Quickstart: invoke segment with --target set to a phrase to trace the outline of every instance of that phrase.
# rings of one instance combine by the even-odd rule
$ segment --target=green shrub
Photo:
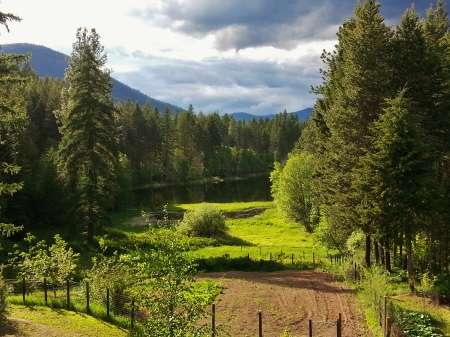
[[[396,328],[400,330],[405,336],[410,337],[420,336],[423,337],[441,337],[442,335],[438,333],[436,329],[432,325],[431,319],[429,315],[422,313],[414,312],[391,304],[390,309],[389,307],[390,314],[393,318]]]
[[[213,237],[220,236],[227,230],[227,226],[225,222],[225,219],[217,205],[208,203],[202,203],[199,207],[191,211],[186,212],[181,222],[178,226],[178,231],[188,236]]]

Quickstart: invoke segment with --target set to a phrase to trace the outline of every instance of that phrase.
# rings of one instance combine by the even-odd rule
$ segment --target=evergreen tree
[[[66,73],[65,78],[68,88],[63,93],[64,102],[61,114],[63,124],[61,130],[63,135],[59,148],[59,170],[69,192],[74,198],[73,211],[77,220],[87,228],[87,242],[93,244],[94,228],[99,226],[105,211],[112,205],[115,177],[114,171],[118,157],[115,140],[114,108],[111,97],[112,82],[110,76],[110,70],[104,68],[107,58],[99,41],[100,37],[94,28],[90,32],[85,28],[78,28],[76,35],[76,39]]]
[[[361,158],[360,180],[355,181],[358,190],[362,191],[363,199],[357,208],[362,220],[366,223],[374,223],[378,226],[374,231],[383,236],[392,237],[399,235],[404,235],[408,264],[407,268],[410,287],[414,291],[414,277],[412,261],[412,240],[419,231],[432,203],[432,192],[435,186],[432,179],[432,159],[429,155],[430,146],[420,124],[420,117],[412,113],[412,102],[405,97],[404,89],[397,97],[391,100],[387,100],[388,106],[373,127],[374,133],[374,151]]]
[[[355,170],[359,164],[359,157],[372,146],[371,141],[366,137],[370,132],[370,127],[382,112],[384,97],[388,97],[392,91],[390,80],[391,72],[389,61],[390,41],[393,32],[385,25],[383,17],[379,14],[380,4],[373,0],[368,0],[363,3],[358,2],[354,12],[355,16],[346,21],[340,28],[338,34],[338,45],[333,53],[323,53],[322,58],[329,68],[322,72],[325,83],[312,91],[323,96],[316,103],[312,117],[316,131],[318,146],[317,187],[325,208],[324,213],[328,216],[327,223],[331,226],[343,226],[350,232],[355,228],[360,227],[358,216],[354,211],[361,199],[352,184],[355,177]],[[373,232],[371,227],[362,228],[367,235],[367,244],[366,263],[370,266],[370,236]]]
[[[12,195],[21,189],[24,184],[20,181],[14,180],[11,175],[17,175],[21,169],[17,155],[21,138],[27,125],[27,120],[22,101],[18,92],[23,89],[22,85],[25,80],[20,74],[19,66],[27,63],[30,55],[2,54],[0,56],[0,230],[1,236],[9,235],[19,228],[9,223],[5,223],[7,220],[1,207],[5,205],[4,198],[5,195]],[[21,19],[13,14],[0,12],[0,25],[3,25],[9,33],[8,23],[12,21],[20,21]]]

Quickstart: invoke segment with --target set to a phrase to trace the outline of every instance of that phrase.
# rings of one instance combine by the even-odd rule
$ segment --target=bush
[[[186,212],[181,222],[178,227],[179,232],[188,236],[213,237],[220,236],[228,229],[223,216],[217,205],[208,203],[202,203],[199,207],[194,210]]]

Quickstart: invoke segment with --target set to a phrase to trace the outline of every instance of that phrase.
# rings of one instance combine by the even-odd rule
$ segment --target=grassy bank
[[[124,337],[128,335],[128,331],[85,314],[68,311],[60,309],[53,309],[41,306],[34,306],[12,305],[9,316],[11,324],[6,327],[0,328],[0,336],[40,337],[44,336],[51,337],[71,337],[75,336],[96,337]]]

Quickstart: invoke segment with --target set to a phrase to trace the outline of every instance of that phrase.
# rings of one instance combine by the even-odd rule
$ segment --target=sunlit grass
[[[9,317],[17,319],[25,320],[30,323],[22,324],[19,323],[19,331],[22,336],[43,336],[36,329],[45,326],[41,333],[53,333],[52,336],[56,333],[61,336],[74,336],[75,330],[77,335],[97,337],[119,337],[128,335],[128,331],[90,316],[82,313],[78,313],[69,311],[41,306],[27,306],[15,304],[11,306]]]
[[[255,201],[253,202],[246,202],[224,203],[218,203],[216,204],[222,212],[236,212],[248,210],[253,209],[261,208],[265,209],[274,207],[273,201]],[[196,209],[200,204],[175,204],[173,205],[168,205],[167,210],[170,211],[186,211]]]
[[[280,217],[279,212],[274,208],[266,209],[262,214],[246,219],[238,219],[228,220],[227,224],[229,228],[227,232],[230,236],[240,238],[245,244],[238,246],[232,246],[204,247],[193,252],[193,256],[206,258],[227,255],[232,258],[237,257],[241,257],[250,255],[250,258],[268,260],[276,254],[284,253],[287,260],[291,260],[294,253],[294,261],[312,261],[314,252],[316,261],[320,259],[326,259],[327,253],[326,249],[315,244],[311,234],[307,233],[301,225],[290,222]]]

